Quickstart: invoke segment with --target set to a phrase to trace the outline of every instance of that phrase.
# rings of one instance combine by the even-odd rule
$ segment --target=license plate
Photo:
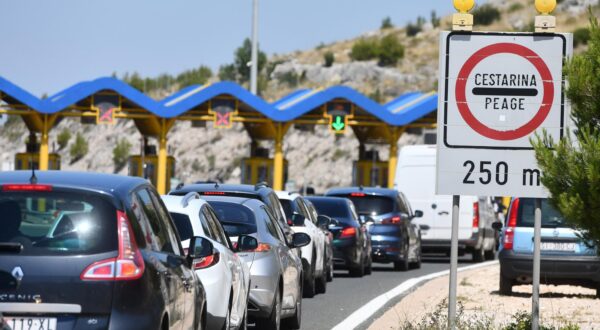
[[[558,251],[571,252],[575,252],[577,244],[573,243],[557,242],[542,242],[541,245],[541,250],[546,251]]]
[[[56,330],[57,326],[57,319],[55,318],[24,317],[4,317],[5,324],[6,324],[13,330]]]

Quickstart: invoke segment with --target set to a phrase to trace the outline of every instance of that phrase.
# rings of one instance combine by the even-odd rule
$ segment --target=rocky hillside
[[[290,54],[273,56],[269,59],[272,69],[263,96],[269,100],[274,100],[298,88],[315,88],[341,84],[353,87],[381,102],[385,102],[406,92],[415,90],[426,91],[435,90],[437,85],[438,37],[441,30],[450,28],[450,17],[444,17],[437,23],[426,19],[414,22],[408,27],[392,27],[368,32],[354,39],[319,46],[314,49]],[[177,158],[177,177],[184,182],[199,180],[216,179],[226,182],[240,182],[240,165],[241,158],[248,157],[250,139],[240,124],[229,130],[212,129],[210,122],[207,128],[192,128],[190,123],[177,123],[169,135],[169,153]],[[289,179],[300,185],[306,182],[320,191],[332,186],[351,185],[352,162],[358,158],[358,143],[351,132],[343,137],[335,137],[323,127],[318,127],[313,134],[291,129],[286,136],[284,151],[289,164]],[[119,139],[126,139],[131,143],[130,153],[137,154],[140,149],[140,135],[132,122],[120,122],[114,126],[82,125],[78,120],[64,119],[51,133],[52,149],[62,155],[62,169],[126,173],[126,168],[116,169],[113,160],[113,149]],[[535,13],[530,0],[489,0],[489,4],[500,11],[499,18],[488,25],[477,25],[476,30],[528,31],[531,27]],[[394,35],[404,47],[404,57],[394,66],[380,67],[377,61],[353,61],[351,57],[352,47],[357,41],[371,38],[380,39],[388,35]],[[21,120],[12,120],[0,129],[0,169],[8,169],[13,162],[15,153],[24,151],[28,133]],[[589,4],[598,7],[598,0],[563,0],[557,12],[559,31],[570,32],[587,24],[585,10]],[[82,158],[77,160],[71,158],[69,151],[75,140],[74,135],[63,149],[59,150],[56,136],[64,130],[81,133],[88,143],[90,151]],[[423,143],[423,138],[419,135],[406,134],[399,141],[399,145]],[[176,88],[153,91],[152,95],[160,99]],[[324,65],[325,53],[333,54],[334,60],[330,67]],[[387,148],[379,148],[381,159],[387,159]],[[583,49],[583,43],[578,49]]]

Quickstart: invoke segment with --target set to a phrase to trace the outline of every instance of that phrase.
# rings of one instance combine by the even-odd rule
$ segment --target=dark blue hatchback
[[[348,198],[353,202],[362,222],[369,223],[368,228],[372,242],[372,258],[374,262],[387,263],[393,262],[396,270],[406,270],[411,266],[419,269],[421,265],[421,237],[419,227],[411,222],[413,218],[423,215],[420,211],[413,212],[407,200],[403,194],[393,189],[377,188],[349,187],[351,188],[338,188],[329,190],[326,194],[327,196]]]

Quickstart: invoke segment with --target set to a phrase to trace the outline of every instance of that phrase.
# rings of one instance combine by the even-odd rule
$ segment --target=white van
[[[449,255],[450,251],[452,212],[452,196],[440,195],[435,195],[436,177],[436,145],[414,145],[402,147],[399,154],[395,180],[396,189],[403,192],[411,203],[412,209],[423,210],[423,217],[412,220],[420,226],[422,236],[422,248],[423,252],[445,253]],[[492,227],[492,223],[496,221],[492,201],[490,197],[461,196],[460,201],[459,232],[459,254],[472,253],[474,261],[490,260],[494,258],[497,250],[498,234]]]

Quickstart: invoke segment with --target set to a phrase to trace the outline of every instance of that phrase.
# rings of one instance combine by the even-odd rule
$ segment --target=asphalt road
[[[336,271],[334,280],[328,284],[326,293],[317,295],[313,298],[303,300],[303,308],[302,329],[317,330],[330,329],[342,321],[356,310],[364,305],[374,298],[397,286],[408,279],[444,270],[449,268],[449,258],[429,258],[424,260],[421,268],[404,272],[393,270],[392,264],[374,264],[373,273],[362,278],[349,277],[346,271]],[[469,264],[470,256],[468,255],[459,259],[459,265]]]

